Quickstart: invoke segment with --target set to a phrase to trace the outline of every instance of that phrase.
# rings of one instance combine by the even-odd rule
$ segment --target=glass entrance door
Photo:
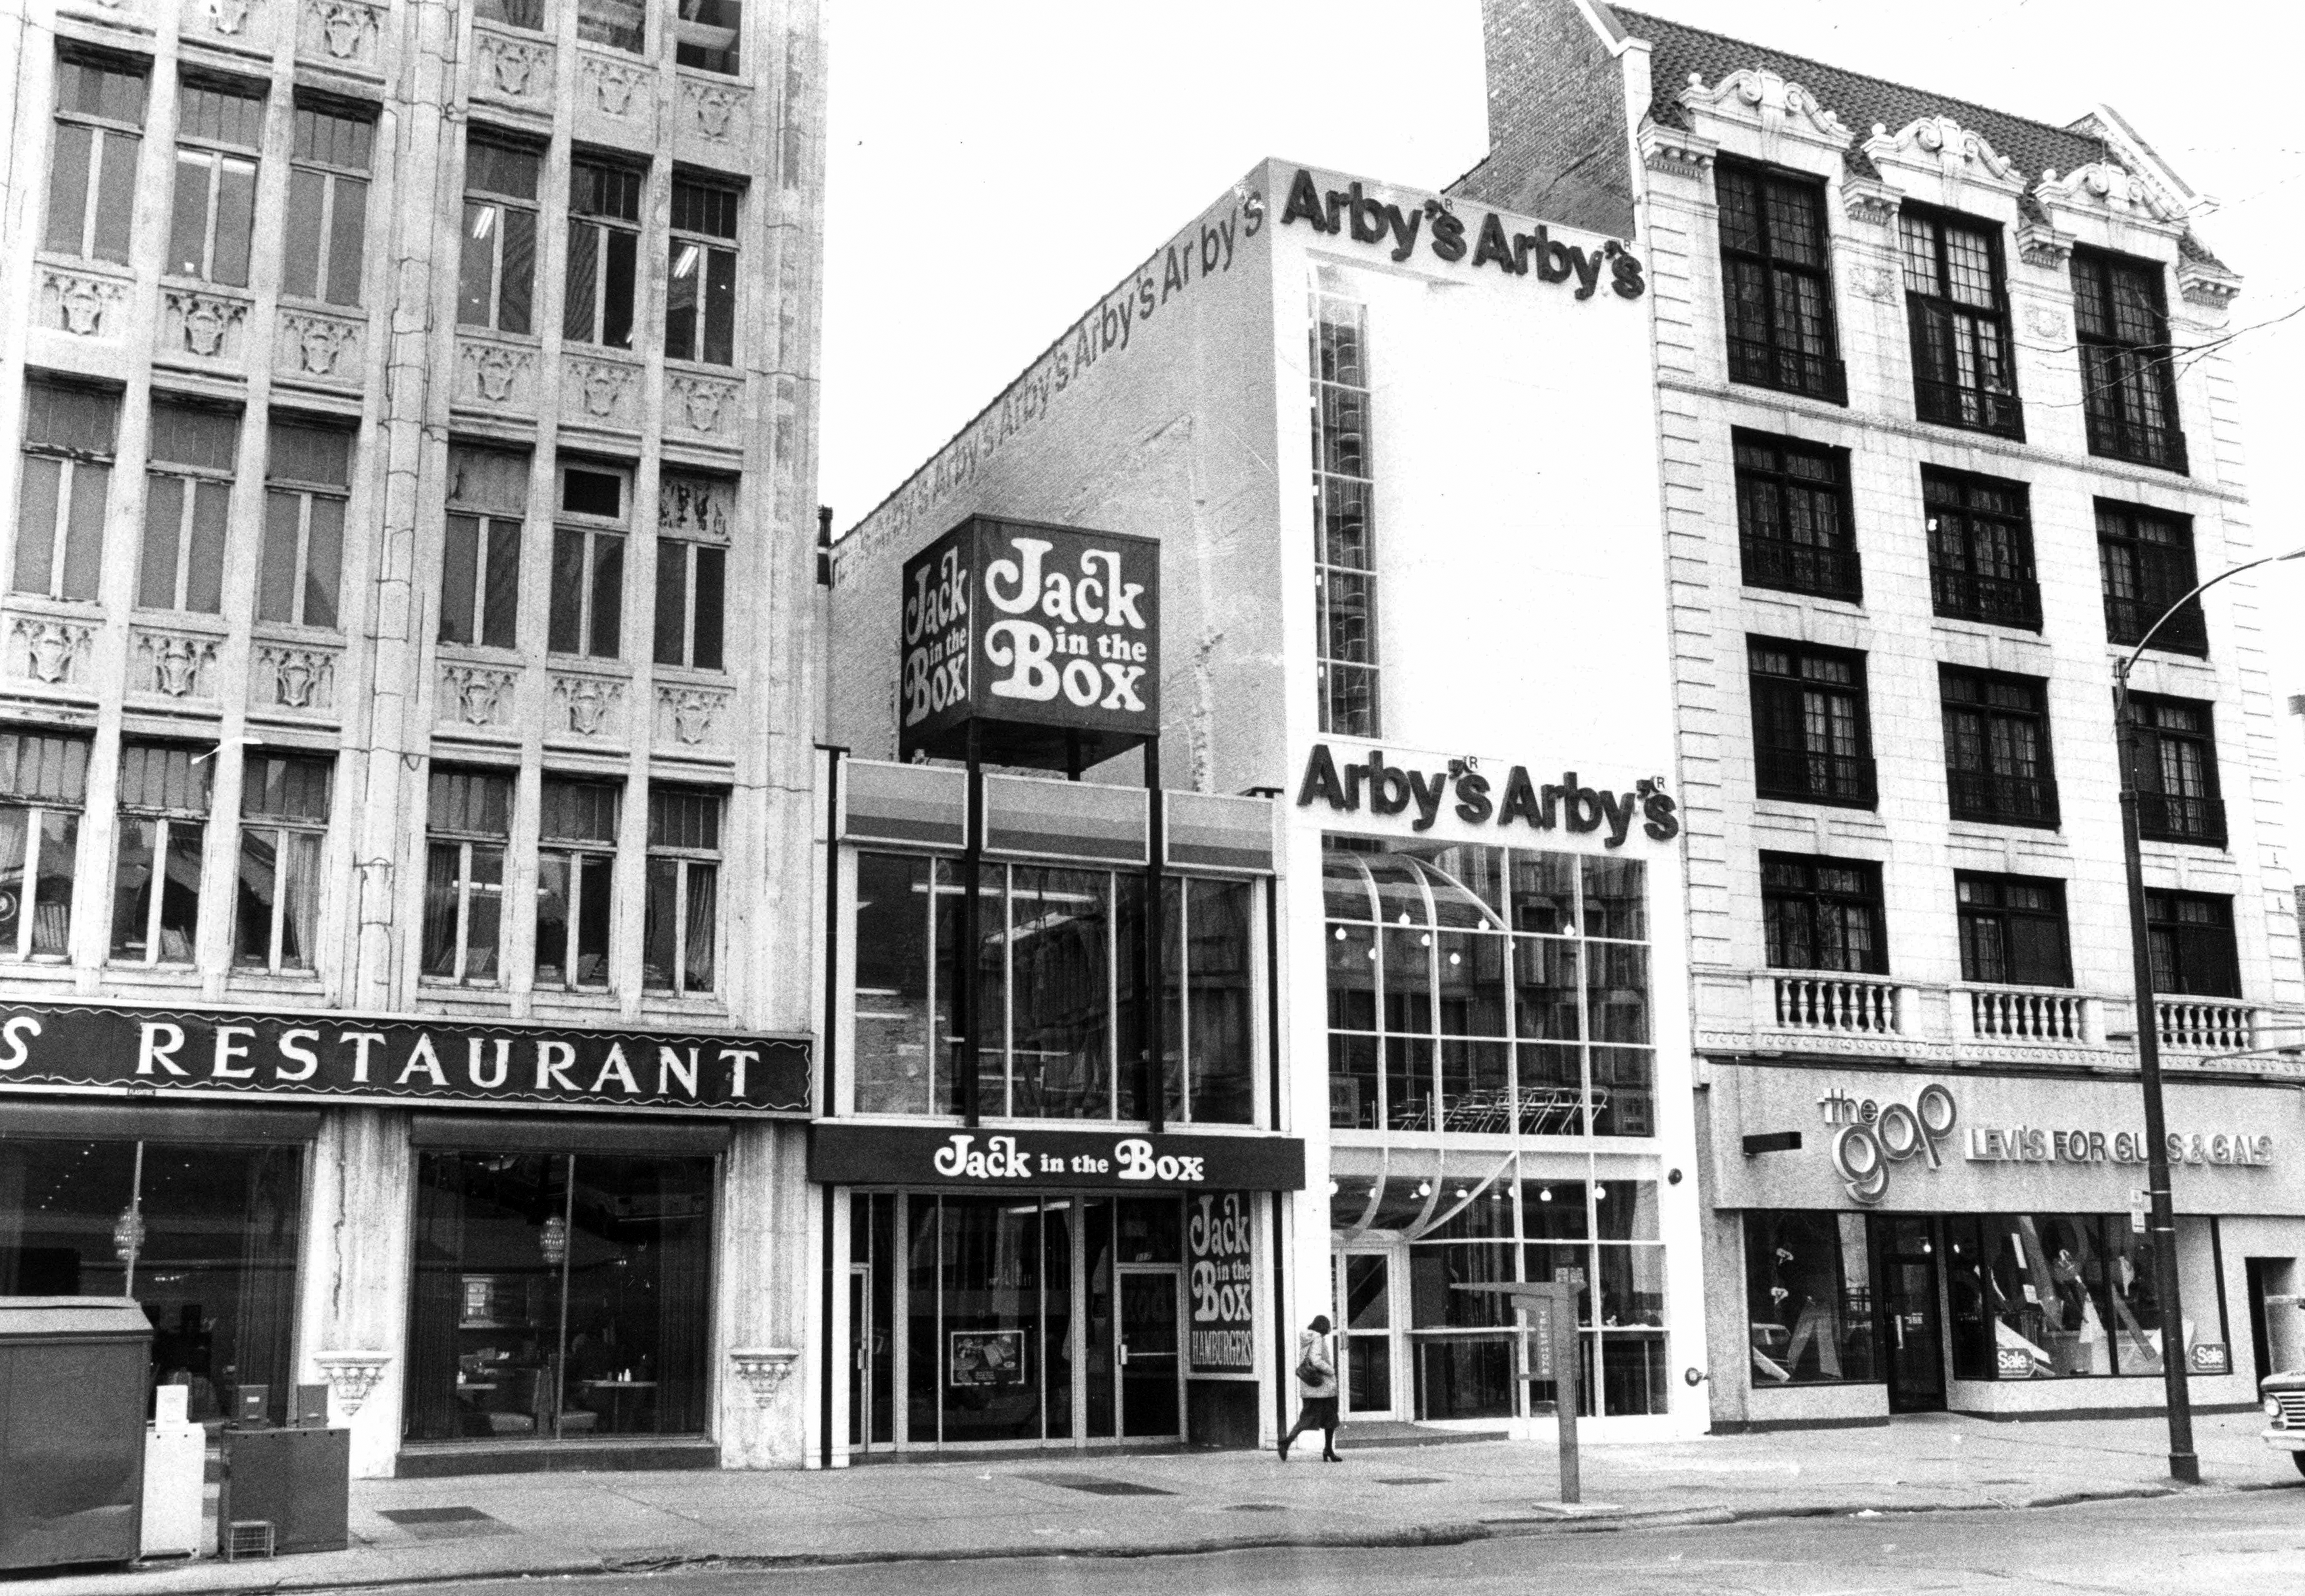
[[[1121,1435],[1123,1439],[1170,1439],[1181,1436],[1181,1272],[1173,1267],[1158,1268],[1125,1268],[1119,1271],[1120,1295],[1117,1351],[1121,1388]]]
[[[1876,1220],[1876,1253],[1880,1260],[1882,1313],[1886,1335],[1888,1404],[1892,1413],[1943,1411],[1946,1405],[1942,1317],[1933,1224],[1927,1218],[1884,1217]]]
[[[871,1351],[873,1342],[871,1312],[871,1276],[869,1264],[852,1264],[849,1272],[849,1321],[851,1346],[849,1365],[849,1447],[862,1448],[872,1431],[871,1410]]]
[[[1340,1329],[1344,1331],[1344,1364],[1340,1392],[1345,1413],[1363,1417],[1391,1417],[1393,1406],[1393,1349],[1391,1278],[1391,1254],[1388,1252],[1348,1252],[1338,1254],[1337,1299]]]

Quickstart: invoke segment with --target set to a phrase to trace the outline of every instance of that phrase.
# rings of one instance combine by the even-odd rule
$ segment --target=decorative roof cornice
[[[2223,310],[2241,291],[2242,278],[2226,268],[2200,260],[2186,259],[2177,266],[2177,280],[2181,296],[2187,302],[2214,310]]]
[[[1875,179],[1859,176],[1852,173],[1842,177],[1841,191],[1844,210],[1851,221],[1885,228],[1895,225],[1902,197],[1896,190]]]
[[[1713,165],[1719,143],[1685,130],[1661,125],[1652,117],[1645,117],[1638,132],[1638,144],[1645,164],[1654,171],[1680,173],[1690,176],[1700,174]]]
[[[2173,236],[2184,231],[2183,210],[2173,207],[2166,193],[2115,162],[2092,163],[2061,175],[2054,169],[2046,170],[2030,192],[2054,218],[2059,210],[2080,214],[2093,214]]]
[[[1788,134],[1844,152],[1853,140],[1850,130],[1806,89],[1765,68],[1751,67],[1729,73],[1710,89],[1704,85],[1700,73],[1690,72],[1688,87],[1679,95],[1679,103],[1693,119],[1705,115]]]
[[[1885,124],[1876,123],[1862,151],[1878,167],[1934,172],[1951,181],[1971,182],[2014,194],[2022,193],[2025,182],[2010,160],[1999,154],[1983,135],[1967,129],[1948,115],[1918,118],[1892,135]]]

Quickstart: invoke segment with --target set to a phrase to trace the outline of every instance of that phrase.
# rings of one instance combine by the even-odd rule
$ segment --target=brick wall
[[[1464,181],[1462,191],[1472,198],[1531,215],[1629,238],[1633,225],[1633,196],[1621,64],[1574,0],[1484,0],[1483,10],[1491,157]]]

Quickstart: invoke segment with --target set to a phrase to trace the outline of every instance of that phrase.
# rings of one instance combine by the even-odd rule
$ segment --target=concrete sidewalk
[[[812,1473],[511,1475],[360,1482],[353,1492],[351,1550],[234,1564],[210,1561],[38,1581],[40,1596],[326,1588],[519,1575],[1032,1556],[1128,1556],[1272,1545],[1401,1546],[1660,1524],[1845,1514],[2005,1508],[2169,1494],[2161,1420],[2013,1422],[1930,1415],[1870,1429],[1710,1438],[1682,1443],[1586,1447],[1583,1459],[1585,1513],[1559,1510],[1553,1447],[1495,1439],[1445,1445],[1355,1447],[1348,1428],[1343,1464],[1319,1463],[1317,1436],[1284,1466],[1270,1452],[1134,1455],[1059,1452]],[[2262,1420],[2251,1413],[2197,1419],[2206,1490],[2305,1485],[2289,1461],[2257,1439]]]

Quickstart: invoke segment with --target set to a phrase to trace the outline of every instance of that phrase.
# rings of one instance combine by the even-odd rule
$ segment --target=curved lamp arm
[[[2212,587],[2229,578],[2266,565],[2305,557],[2305,546],[2281,554],[2261,557],[2227,569],[2201,582],[2167,608],[2148,629],[2138,643],[2116,666],[2116,679],[2124,688],[2133,666],[2161,628],[2182,609]]]

